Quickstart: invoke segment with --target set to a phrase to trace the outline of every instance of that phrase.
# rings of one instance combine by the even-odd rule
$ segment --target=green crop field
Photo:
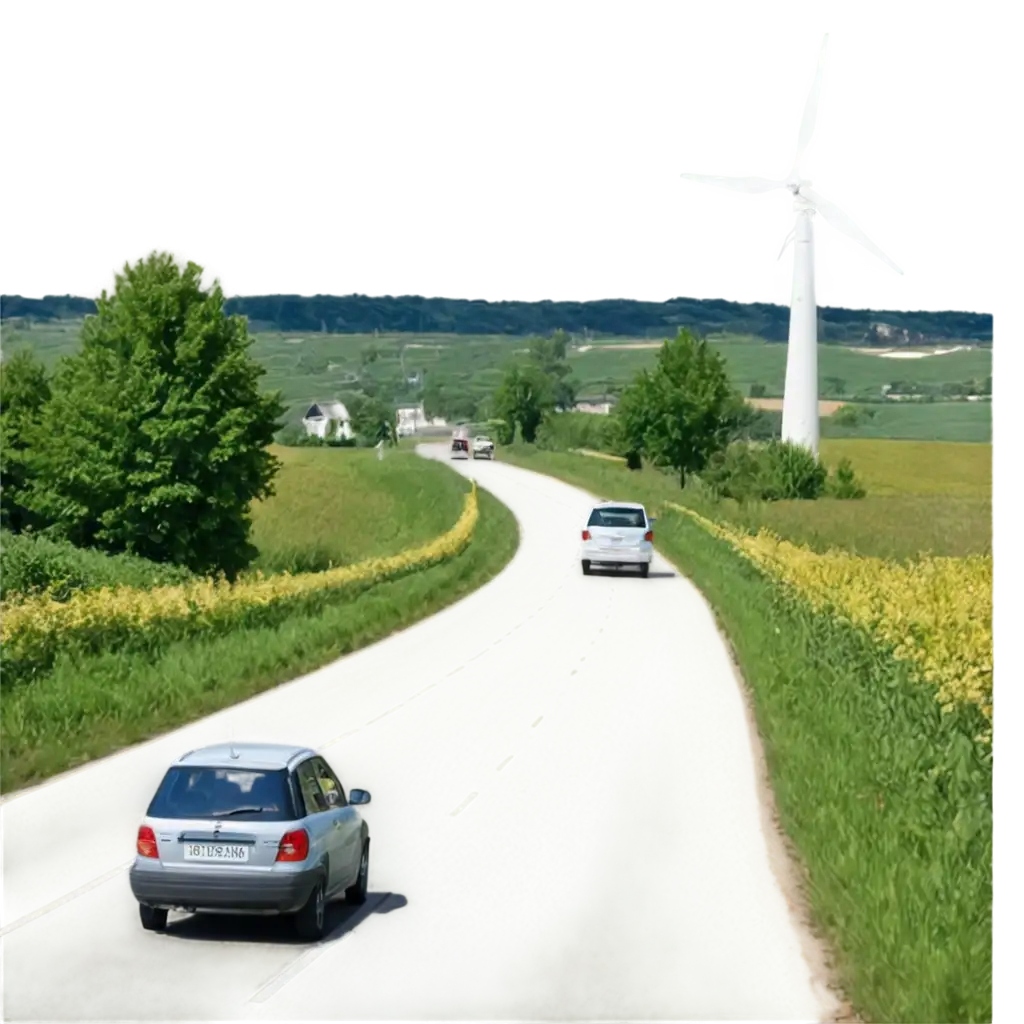
[[[992,354],[990,349],[975,348],[912,359],[896,359],[835,345],[820,345],[819,350],[819,378],[823,383],[831,376],[844,382],[843,394],[853,397],[877,397],[883,385],[898,381],[914,381],[924,385],[950,383],[991,376]],[[764,384],[768,395],[779,396],[783,393],[787,346],[748,336],[710,336],[710,340],[725,359],[734,383],[746,394],[752,383]],[[623,339],[595,343],[588,350],[574,352],[570,359],[574,372],[584,383],[584,390],[630,379],[636,372],[654,365],[657,349],[634,343],[628,348],[618,347],[631,343]],[[829,397],[829,389],[822,387],[822,397]]]
[[[499,384],[505,364],[525,351],[526,339],[510,336],[476,336],[441,334],[353,334],[257,332],[252,352],[267,369],[263,387],[281,391],[289,424],[297,421],[312,400],[332,398],[349,390],[372,389],[399,402],[417,402],[421,389],[407,378],[446,383],[479,400],[489,395]],[[819,346],[819,374],[821,397],[880,398],[883,385],[905,380],[932,387],[990,377],[992,370],[992,349],[977,348],[914,359],[894,359],[835,345]],[[857,428],[822,428],[835,436],[916,438],[924,440],[987,441],[991,438],[991,409],[989,403],[934,402],[875,405],[876,417]],[[584,398],[622,389],[642,369],[653,367],[657,349],[624,339],[604,339],[583,350],[570,351],[569,361]],[[718,335],[709,339],[725,358],[734,384],[746,395],[753,383],[764,385],[767,396],[782,396],[787,346],[750,336]],[[76,349],[81,321],[67,321],[32,326],[32,330],[4,330],[4,350],[30,345],[48,364]]]

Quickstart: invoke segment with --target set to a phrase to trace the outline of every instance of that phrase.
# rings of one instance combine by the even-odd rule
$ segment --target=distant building
[[[579,402],[574,406],[573,411],[587,413],[605,415],[610,414],[615,404],[613,401],[604,400],[598,401],[589,401],[585,400]]]
[[[342,403],[335,401],[319,401],[312,404],[302,419],[302,423],[307,435],[320,437],[326,439],[332,422],[336,425],[331,439],[351,439],[353,435],[348,410]]]
[[[443,427],[447,425],[444,419],[438,418],[428,418],[425,413],[424,407],[422,403],[414,406],[404,406],[396,409],[396,432],[399,437],[411,436],[431,427]]]

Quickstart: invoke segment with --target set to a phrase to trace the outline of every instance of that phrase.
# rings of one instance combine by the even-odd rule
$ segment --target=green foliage
[[[522,439],[528,443],[533,443],[544,416],[554,408],[555,404],[552,382],[540,366],[533,362],[521,366],[517,364],[509,366],[500,385],[493,398],[493,408],[498,417],[517,428]]]
[[[827,471],[826,466],[807,449],[799,445],[782,441],[771,441],[764,448],[764,471],[762,476],[763,496],[764,500],[816,499],[824,493]]]
[[[763,444],[735,442],[711,458],[701,474],[701,480],[714,494],[741,502],[751,501],[812,500],[825,494],[828,475],[827,467],[808,450],[801,446],[779,440],[773,440]],[[831,492],[834,497],[861,497],[849,461],[845,460],[842,481]]]
[[[45,519],[25,506],[29,472],[26,462],[31,445],[33,432],[37,431],[44,406],[52,395],[45,367],[30,350],[22,349],[0,365],[0,480],[2,484],[2,502],[0,506],[0,525],[17,532],[30,527],[38,528],[45,525]]]
[[[492,419],[487,422],[488,429],[492,432],[495,442],[499,445],[508,445],[513,443],[514,437],[514,425],[505,420],[499,419]]]
[[[153,587],[187,582],[194,576],[184,567],[155,563],[133,555],[110,555],[97,550],[78,548],[66,541],[57,541],[31,534],[16,535],[4,531],[0,536],[0,598],[6,601],[21,595],[37,593],[49,589],[54,600],[66,600],[75,592],[122,585],[146,589]]]
[[[431,376],[424,387],[422,397],[425,415],[429,418],[441,418],[450,423],[465,423],[478,417],[480,400],[458,383],[445,383]]]
[[[542,449],[566,451],[576,449],[583,449],[618,454],[620,440],[618,434],[618,423],[612,416],[578,412],[563,412],[548,415],[536,433],[536,444]]]
[[[703,340],[686,330],[680,330],[675,340],[665,342],[658,354],[655,371],[641,371],[632,385],[624,391],[616,412],[624,452],[641,454],[657,465],[671,467],[679,474],[680,484],[685,487],[686,474],[701,471],[711,456],[725,447],[746,412],[743,400],[729,383],[723,359]]]
[[[352,429],[361,444],[365,446],[375,446],[382,440],[390,444],[397,443],[397,425],[395,421],[395,411],[390,404],[377,397],[361,396],[357,394],[346,400]]]
[[[567,349],[570,338],[563,330],[558,330],[550,337],[540,337],[532,339],[530,345],[530,359],[550,378],[553,399],[555,408],[561,411],[571,410],[575,404],[578,384],[571,376],[571,369],[567,360]]]
[[[243,318],[225,316],[220,285],[204,291],[200,286],[201,268],[190,262],[183,271],[169,254],[154,254],[118,275],[113,296],[104,292],[97,304],[98,313],[84,322],[81,351],[58,367],[29,461],[32,478],[28,504],[74,543],[183,565],[197,572],[237,573],[256,553],[248,539],[250,502],[271,493],[276,461],[268,451],[283,408],[275,395],[260,393],[258,383],[265,370],[247,352],[251,344]]]
[[[866,490],[856,477],[851,460],[847,457],[842,457],[839,461],[832,476],[827,481],[826,492],[829,496],[840,499],[860,499],[866,497]]]
[[[843,427],[856,427],[875,417],[875,411],[867,406],[848,404],[840,407],[830,418],[832,426]]]

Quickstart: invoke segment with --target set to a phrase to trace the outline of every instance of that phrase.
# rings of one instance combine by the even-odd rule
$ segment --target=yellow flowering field
[[[780,581],[794,588],[817,609],[828,611],[870,632],[876,639],[892,649],[896,658],[912,663],[921,678],[937,687],[937,698],[945,711],[964,701],[976,704],[991,721],[993,708],[993,635],[992,631],[993,563],[991,554],[962,557],[927,557],[904,563],[859,556],[835,548],[823,554],[785,540],[762,528],[755,536],[708,519],[684,507],[670,503],[672,509],[690,516],[708,531],[730,543],[739,553]]]
[[[214,579],[144,590],[125,586],[78,593],[66,601],[58,601],[44,594],[0,604],[0,639],[4,652],[4,678],[13,684],[32,671],[46,670],[61,650],[73,647],[96,651],[120,647],[126,639],[151,639],[155,642],[205,630],[244,625],[269,608],[306,599],[318,593],[371,584],[442,562],[460,553],[471,540],[478,518],[477,486],[473,483],[459,518],[453,528],[425,544],[391,556],[372,559],[319,572],[265,576],[261,574],[235,583]]]

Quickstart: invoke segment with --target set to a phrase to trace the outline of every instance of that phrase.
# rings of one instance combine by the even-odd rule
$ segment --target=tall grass
[[[373,450],[341,448],[289,448],[274,446],[273,452],[282,462],[273,497],[253,505],[253,542],[260,552],[253,568],[267,573],[316,571],[395,553],[428,541],[450,528],[460,514],[465,487],[461,479],[443,464],[420,458],[410,451],[389,449],[379,462]]]

